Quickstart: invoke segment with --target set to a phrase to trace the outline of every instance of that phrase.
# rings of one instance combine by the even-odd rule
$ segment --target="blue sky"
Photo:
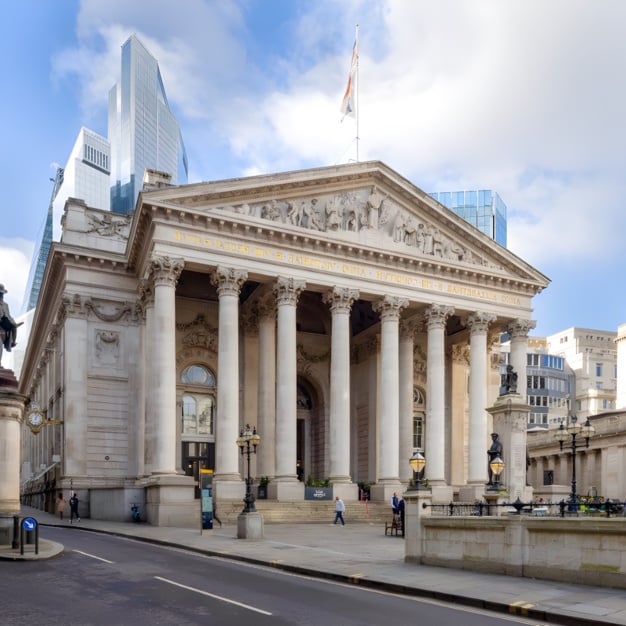
[[[550,278],[553,283],[534,300],[535,335],[546,335],[573,326],[615,331],[626,320],[625,253],[626,213],[626,39],[622,32],[626,17],[626,3],[616,0],[480,0],[315,0],[84,0],[24,0],[3,6],[0,43],[3,94],[0,100],[1,162],[4,179],[0,208],[0,281],[10,290],[6,297],[14,315],[19,313],[35,242],[40,238],[52,188],[53,163],[65,164],[81,125],[106,135],[108,91],[118,78],[121,44],[135,32],[159,62],[168,99],[180,123],[189,158],[191,182],[342,163],[355,158],[354,120],[341,120],[339,109],[349,67],[355,27],[359,23],[359,159],[379,159],[426,191],[478,188],[494,188],[508,205],[510,249]]]

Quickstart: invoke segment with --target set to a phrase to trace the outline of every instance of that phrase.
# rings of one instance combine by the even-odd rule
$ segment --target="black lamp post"
[[[426,464],[426,461],[423,455],[417,450],[410,459],[409,463],[413,471],[413,483],[409,489],[410,490],[420,490],[422,487],[422,480],[421,476]]]
[[[591,424],[588,417],[584,424],[579,424],[575,415],[570,415],[567,426],[566,427],[562,421],[554,436],[559,442],[561,452],[568,436],[571,437],[570,447],[572,452],[572,472],[570,502],[570,510],[578,511],[578,505],[576,475],[576,457],[577,449],[581,444],[576,440],[579,435],[585,438],[585,448],[589,448],[589,439],[595,433],[595,429]]]
[[[261,439],[256,430],[256,427],[250,427],[250,425],[246,425],[245,430],[242,429],[236,443],[240,447],[241,455],[247,455],[247,461],[246,493],[244,499],[245,507],[242,513],[256,513],[255,502],[255,498],[251,491],[252,481],[250,470],[250,464],[251,454],[255,453]]]

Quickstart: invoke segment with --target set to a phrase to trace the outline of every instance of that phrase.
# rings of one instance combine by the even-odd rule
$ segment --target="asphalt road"
[[[390,625],[492,626],[506,624],[537,624],[519,617],[496,615],[485,611],[403,597],[337,583],[288,574],[274,569],[235,562],[112,536],[61,528],[44,528],[41,536],[66,545],[63,556],[46,561],[0,562],[0,622],[3,626],[112,625],[128,626],[169,624],[179,626],[201,624],[238,625],[338,625],[345,626]]]

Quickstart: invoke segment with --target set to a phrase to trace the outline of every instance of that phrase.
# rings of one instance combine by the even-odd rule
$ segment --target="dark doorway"
[[[215,444],[208,442],[182,442],[182,467],[186,476],[193,476],[196,483],[196,498],[200,497],[199,485],[200,473],[200,469],[214,469],[215,463]]]

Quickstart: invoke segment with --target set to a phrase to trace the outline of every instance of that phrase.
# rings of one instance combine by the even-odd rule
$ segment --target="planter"
[[[258,486],[257,491],[257,499],[261,500],[262,499],[267,499],[267,486]]]

